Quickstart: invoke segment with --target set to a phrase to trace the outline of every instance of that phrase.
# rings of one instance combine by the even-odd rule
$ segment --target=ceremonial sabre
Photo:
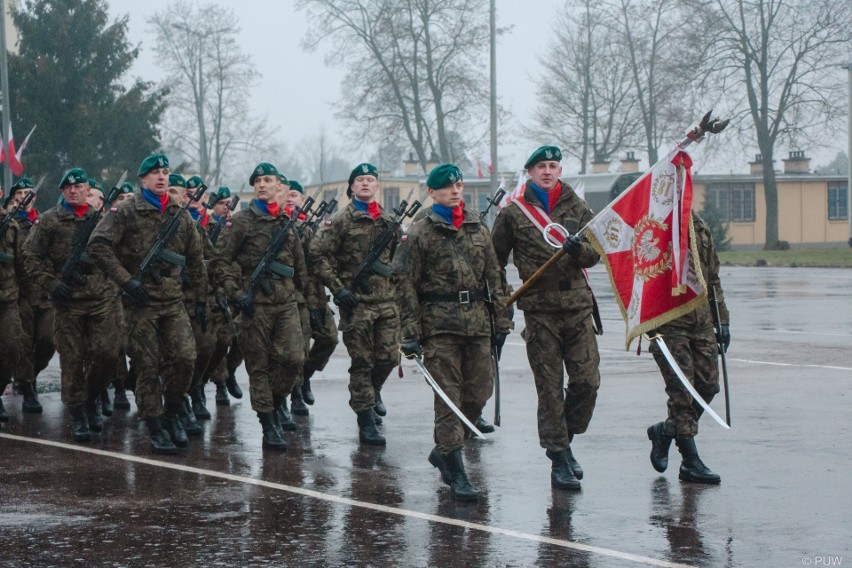
[[[475,425],[470,422],[440,387],[426,368],[422,361],[421,357],[416,356],[406,358],[413,359],[423,373],[427,382],[435,392],[456,415],[474,434],[479,439],[486,440],[486,437],[477,429]]]
[[[730,429],[730,427],[707,403],[699,394],[683,373],[673,357],[661,335],[658,335],[648,338],[656,341],[660,349],[673,371],[693,398],[711,417],[725,429]]]

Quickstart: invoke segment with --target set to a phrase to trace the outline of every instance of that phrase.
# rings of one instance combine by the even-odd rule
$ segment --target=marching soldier
[[[592,417],[600,381],[598,351],[592,314],[594,300],[582,270],[596,264],[600,258],[587,240],[568,237],[563,247],[566,253],[517,303],[523,312],[526,327],[523,333],[538,395],[538,429],[540,442],[552,464],[551,483],[557,489],[578,490],[584,472],[573,455],[570,444],[575,435],[585,432]],[[543,228],[552,221],[563,225],[573,234],[593,217],[591,210],[572,188],[560,182],[562,153],[556,146],[542,146],[531,155],[525,165],[529,178],[522,196],[500,211],[492,231],[492,241],[501,267],[506,267],[510,253],[522,279],[526,280],[553,255],[553,250],[542,237]],[[569,377],[565,389],[563,364]]]
[[[112,208],[94,231],[89,244],[89,253],[97,265],[117,283],[132,300],[125,315],[129,331],[128,350],[136,380],[136,405],[150,432],[152,448],[155,453],[175,454],[178,446],[185,447],[189,441],[180,421],[180,413],[185,412],[184,397],[190,383],[196,355],[191,325],[183,303],[181,273],[185,266],[191,282],[201,298],[207,295],[207,279],[201,242],[191,220],[168,195],[169,163],[165,154],[155,153],[143,159],[138,171],[140,186],[133,199],[125,201]],[[175,215],[179,215],[176,231],[157,260],[157,265],[140,280],[139,266],[156,241],[162,227]],[[196,304],[196,310],[206,310],[206,304]]]
[[[400,348],[405,356],[423,356],[424,363],[441,388],[472,423],[479,417],[493,389],[493,371],[491,355],[491,329],[488,309],[502,315],[505,310],[505,297],[499,293],[502,289],[500,268],[487,229],[480,224],[478,214],[467,212],[462,201],[464,186],[462,174],[457,166],[446,163],[433,168],[427,179],[427,190],[434,203],[427,209],[424,217],[413,224],[395,262],[401,288],[401,323],[403,340]],[[467,479],[461,452],[464,445],[465,426],[436,393],[434,400],[435,418],[434,434],[435,446],[429,456],[430,463],[439,470],[457,500],[477,500],[478,494]],[[504,325],[501,331],[509,332]]]
[[[276,411],[290,393],[304,364],[304,348],[301,334],[292,330],[300,330],[297,293],[304,294],[310,306],[316,303],[306,282],[307,268],[302,247],[294,231],[290,232],[265,275],[257,284],[257,291],[249,289],[249,279],[268,249],[271,241],[287,222],[275,197],[279,172],[271,163],[260,163],[248,179],[256,195],[249,207],[233,215],[232,225],[217,244],[212,265],[216,282],[226,293],[239,315],[236,321],[238,339],[249,375],[251,404],[257,414],[263,430],[262,447],[282,451],[288,448],[277,422]]]
[[[62,279],[63,269],[81,235],[81,230],[93,215],[97,215],[97,208],[87,203],[90,187],[86,172],[78,167],[65,172],[60,182],[62,196],[58,205],[44,214],[40,222],[33,230],[25,246],[26,263],[35,285],[51,297],[56,308],[55,327],[56,346],[60,356],[62,401],[69,409],[73,417],[72,434],[75,441],[90,441],[92,432],[102,432],[103,422],[98,405],[99,398],[114,374],[121,345],[114,340],[120,333],[115,312],[118,287],[84,254],[73,269],[73,278],[69,281]]]
[[[127,340],[127,328],[124,317],[125,310],[121,295],[115,299],[116,305],[115,312],[118,319],[118,325],[121,332],[120,351],[116,373],[113,383],[114,387],[114,395],[113,408],[120,410],[130,410],[131,406],[126,394],[128,373],[126,342]],[[133,198],[134,190],[133,184],[129,182],[125,182],[119,187],[120,191],[113,203],[114,205]]]
[[[18,303],[21,290],[28,290],[27,273],[25,269],[23,250],[24,238],[17,221],[4,209],[0,213],[0,422],[6,422],[10,419],[2,403],[2,395],[12,378],[19,360],[23,356],[22,328]],[[0,198],[4,195],[0,187]]]
[[[355,290],[352,277],[359,264],[364,260],[378,236],[392,224],[392,218],[383,212],[375,198],[380,186],[376,166],[364,162],[355,167],[349,176],[347,194],[352,200],[350,204],[325,221],[311,244],[311,256],[315,273],[325,286],[332,291],[336,302],[340,307],[340,329],[351,360],[349,371],[350,406],[358,416],[359,438],[362,443],[374,445],[385,445],[386,441],[376,427],[375,415],[386,416],[386,409],[381,398],[381,390],[392,369],[397,365],[399,344],[399,317],[396,284],[390,264],[402,231],[397,229],[393,243],[385,249],[371,269],[367,285]]]
[[[709,403],[720,390],[718,362],[719,344],[726,350],[730,343],[729,312],[725,303],[719,275],[719,261],[709,228],[693,210],[692,216],[701,271],[709,288],[714,287],[720,317],[718,337],[715,330],[711,301],[653,331],[649,335],[661,335],[678,365],[705,401]],[[698,432],[698,423],[703,411],[684,387],[660,350],[656,340],[649,346],[664,378],[668,400],[668,418],[651,426],[646,430],[652,443],[651,464],[659,473],[667,470],[669,449],[673,439],[683,457],[678,477],[684,481],[708,484],[720,484],[720,476],[707,468],[699,457],[694,439]],[[690,264],[694,260],[690,254]]]
[[[23,333],[22,338],[23,352],[15,371],[15,382],[23,396],[22,413],[42,413],[42,406],[38,400],[35,385],[39,373],[46,368],[55,353],[54,336],[54,308],[49,296],[42,290],[36,289],[27,294],[21,294],[19,298],[19,307]],[[31,229],[39,223],[39,214],[32,201],[24,210],[19,210],[17,221],[24,238],[28,237]],[[24,177],[13,185],[3,207],[8,208],[22,201],[35,186],[29,178]]]

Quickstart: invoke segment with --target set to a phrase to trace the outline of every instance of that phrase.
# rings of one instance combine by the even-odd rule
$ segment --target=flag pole
[[[728,124],[730,120],[711,119],[712,110],[706,113],[699,124],[686,133],[685,137],[677,144],[674,150],[682,150],[694,142],[699,143],[707,132],[715,134],[721,132]],[[547,261],[519,286],[507,301],[507,308],[519,299],[564,253],[564,249],[559,248],[551,258]],[[639,177],[639,178],[598,213],[585,225],[576,232],[573,236],[579,236],[593,223],[598,216],[608,211],[623,197],[628,194],[630,190],[644,179],[645,175]],[[668,158],[670,151],[647,171],[650,172],[658,165]]]
[[[0,0],[0,88],[2,91],[2,124],[4,143],[8,145],[9,141],[4,139],[9,133],[11,118],[11,108],[9,90],[8,65],[8,58],[6,34],[6,4],[5,0]],[[8,147],[6,147],[6,158],[3,177],[3,188],[8,191],[12,184],[12,172],[10,166],[10,160],[8,154]]]

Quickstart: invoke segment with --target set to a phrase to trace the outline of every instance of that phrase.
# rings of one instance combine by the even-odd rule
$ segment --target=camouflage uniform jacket
[[[136,275],[139,265],[151,248],[163,224],[180,210],[180,206],[172,199],[163,213],[146,201],[138,188],[132,198],[114,205],[97,226],[89,240],[88,251],[94,262],[122,288]],[[180,216],[178,229],[166,248],[169,252],[185,257],[185,268],[199,296],[207,297],[207,274],[203,261],[203,247],[190,215],[184,211]],[[143,284],[150,299],[155,302],[183,301],[181,267],[160,260],[162,283],[158,285],[150,276],[146,276]]]
[[[693,332],[707,332],[713,329],[713,318],[711,304],[709,300],[709,288],[715,286],[721,321],[722,324],[729,324],[729,312],[726,305],[719,275],[720,264],[709,228],[701,218],[693,211],[692,218],[701,271],[708,289],[708,302],[701,305],[693,311],[686,314],[660,327],[659,331],[664,335],[669,334],[687,334]],[[689,255],[689,262],[695,273],[694,259],[693,255]]]
[[[185,269],[182,274],[182,287],[184,299],[184,303],[188,306],[194,306],[196,301],[212,301],[215,288],[213,283],[212,272],[210,269],[213,255],[213,246],[208,235],[208,229],[193,219],[193,224],[199,236],[203,251],[203,258],[206,269],[207,267],[208,284],[207,288],[208,294],[205,296],[200,295],[197,289],[187,277],[188,275]],[[208,226],[213,223],[208,222]]]
[[[325,309],[328,304],[328,297],[326,294],[325,287],[320,279],[312,269],[313,264],[311,253],[311,243],[317,237],[310,227],[305,227],[301,233],[300,238],[306,258],[306,262],[308,267],[308,281],[307,285],[312,288],[319,301],[319,307]],[[302,223],[300,220],[299,224],[301,227]]]
[[[0,304],[19,300],[19,290],[29,290],[29,280],[25,266],[23,251],[24,238],[19,225],[15,219],[11,219],[0,241]],[[0,213],[0,222],[5,220],[8,214]]]
[[[478,214],[465,210],[465,218],[458,230],[429,207],[425,216],[412,225],[394,263],[400,279],[402,337],[422,340],[438,334],[451,334],[470,337],[490,335],[490,319],[486,302],[481,299],[459,302],[459,292],[468,291],[470,295],[483,294],[488,286],[491,292],[497,314],[503,314],[506,298],[502,293],[500,270],[487,229],[480,224]]]
[[[542,311],[568,311],[592,308],[592,294],[586,283],[581,269],[591,267],[599,261],[599,256],[585,238],[577,261],[565,254],[518,300],[518,306],[521,310]],[[492,233],[492,240],[500,267],[506,267],[511,252],[522,280],[526,280],[552,256],[557,250],[546,243],[540,230],[535,227],[518,206],[510,205],[502,209],[496,218]],[[593,218],[593,213],[584,201],[577,196],[571,187],[563,183],[561,195],[550,213],[551,220],[575,232]],[[528,181],[523,196],[529,204],[541,205]]]
[[[397,301],[397,288],[395,278],[380,275],[373,272],[369,275],[370,291],[353,288],[353,275],[358,266],[366,257],[371,246],[383,231],[393,223],[392,217],[384,212],[375,220],[368,214],[357,209],[351,202],[347,207],[337,212],[329,219],[325,220],[310,245],[310,253],[314,273],[325,286],[333,292],[345,287],[352,289],[357,295],[360,302],[367,304],[376,304]],[[392,243],[379,255],[378,262],[389,268],[403,230],[397,228]]]
[[[218,241],[211,266],[216,284],[223,289],[228,297],[232,299],[248,289],[250,277],[265,253],[272,238],[282,225],[288,222],[288,217],[283,213],[277,218],[262,212],[253,201],[249,207],[234,214],[230,228],[221,235]],[[308,285],[307,278],[308,271],[303,248],[294,230],[295,224],[275,260],[279,264],[292,268],[292,278],[273,274],[269,280],[272,292],[269,296],[260,287],[256,290],[255,302],[259,304],[281,304],[298,300],[302,294],[310,306],[316,306],[317,298]]]
[[[90,207],[84,216],[80,217],[60,203],[43,215],[32,230],[24,248],[26,265],[36,287],[48,294],[58,284],[61,272],[66,261],[71,255],[75,238],[79,229],[96,211]],[[90,304],[94,306],[111,305],[118,294],[118,287],[102,270],[95,266],[84,252],[77,269],[86,282],[79,283],[73,282],[69,283],[72,301]]]

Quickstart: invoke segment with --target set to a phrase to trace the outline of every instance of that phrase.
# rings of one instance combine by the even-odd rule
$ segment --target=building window
[[[838,181],[838,182],[828,182],[828,220],[848,220],[848,215],[847,203],[848,193],[847,182]]]
[[[467,207],[472,207],[475,205],[474,196],[472,190],[464,190],[462,198]]]
[[[708,186],[706,199],[709,205],[719,211],[721,222],[753,222],[755,218],[755,208],[754,185],[745,183],[727,183],[725,184],[713,184]]]
[[[489,204],[489,200],[491,196],[487,189],[483,189],[482,191],[478,193],[478,211],[480,212],[484,211],[488,208]]]
[[[399,206],[400,202],[400,187],[388,187],[382,189],[384,204],[385,209],[389,211],[394,210]]]

